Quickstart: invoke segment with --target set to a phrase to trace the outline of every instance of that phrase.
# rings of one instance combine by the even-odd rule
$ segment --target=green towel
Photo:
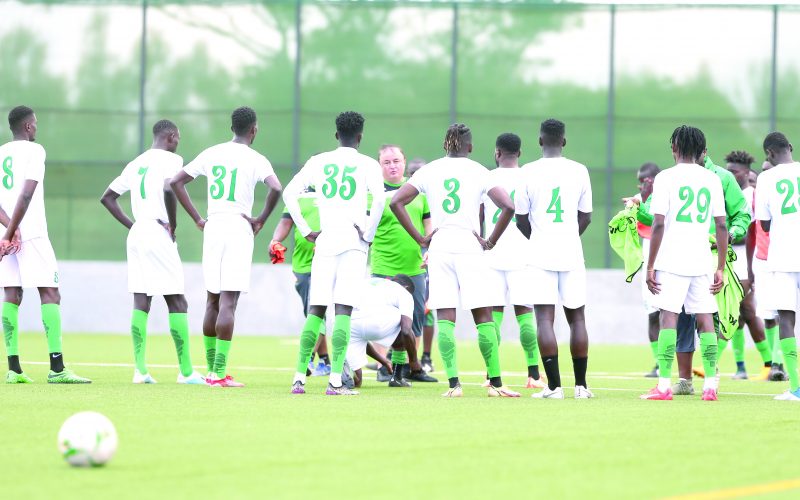
[[[615,253],[622,258],[626,275],[626,282],[630,283],[635,275],[641,268],[643,264],[642,247],[641,240],[637,231],[637,214],[638,208],[634,206],[624,209],[611,219],[608,225],[609,237],[610,244]]]
[[[720,335],[727,340],[730,339],[737,330],[740,311],[741,302],[744,296],[743,289],[738,278],[733,269],[733,263],[737,258],[735,253],[729,245],[725,266],[723,270],[723,288],[715,297],[718,307],[718,312],[719,322],[718,326]],[[714,237],[709,237],[712,244],[712,254],[716,260],[717,251]]]

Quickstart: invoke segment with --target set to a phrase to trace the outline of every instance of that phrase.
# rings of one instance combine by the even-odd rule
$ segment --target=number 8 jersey
[[[48,236],[44,202],[44,188],[43,183],[45,172],[45,160],[46,154],[44,148],[35,142],[23,141],[12,141],[0,146],[0,162],[2,162],[2,172],[0,172],[0,206],[10,218],[26,180],[33,180],[39,182],[25,216],[22,220],[19,227],[22,241],[27,241],[35,238]]]
[[[712,172],[697,164],[680,164],[659,173],[655,178],[650,211],[654,214],[664,215],[665,221],[664,235],[655,264],[655,269],[682,276],[698,276],[710,274],[714,269],[708,236],[708,229],[711,217],[722,217],[726,215],[723,191],[720,178]]]

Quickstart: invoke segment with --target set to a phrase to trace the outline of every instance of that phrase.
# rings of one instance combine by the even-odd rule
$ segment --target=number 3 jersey
[[[385,204],[383,177],[378,162],[350,147],[340,147],[331,151],[312,156],[284,189],[283,200],[298,229],[303,236],[312,232],[300,209],[298,197],[308,188],[313,186],[317,197],[320,222],[320,234],[316,241],[315,254],[330,256],[338,255],[349,250],[357,250],[366,252],[367,246],[361,239],[355,226],[361,229],[365,240],[372,241]],[[368,193],[373,194],[372,210],[368,213]]]
[[[495,186],[489,176],[489,171],[480,164],[465,157],[445,157],[424,165],[409,179],[408,184],[412,185],[421,193],[426,195],[431,216],[432,225],[436,232],[429,247],[430,251],[454,253],[479,253],[483,251],[481,246],[474,233],[480,233],[479,211],[484,195]]]
[[[701,166],[694,164],[680,164],[659,173],[654,179],[651,207],[651,212],[655,215],[663,215],[665,225],[663,238],[655,263],[654,269],[682,276],[695,276],[708,275],[713,268],[711,252],[708,237],[708,229],[711,217],[726,217],[725,204],[721,181],[717,175]]]
[[[487,253],[489,265],[495,269],[504,271],[521,269],[525,267],[527,262],[527,247],[528,241],[516,226],[514,218],[501,236],[494,247]],[[514,201],[516,197],[516,190],[521,178],[521,168],[497,168],[488,172],[493,184],[503,188]],[[485,234],[487,238],[493,233],[501,211],[487,195],[483,196]]]
[[[45,162],[46,154],[44,148],[35,142],[23,141],[12,141],[0,146],[0,160],[2,167],[0,174],[0,206],[10,218],[26,180],[38,181],[38,184],[27,211],[19,226],[22,241],[27,241],[35,238],[48,236],[44,202],[44,188],[43,183],[45,171]]]
[[[770,271],[779,272],[800,272],[800,258],[798,258],[798,240],[800,233],[800,163],[794,162],[775,166],[759,175],[755,198],[756,207],[755,214],[758,220],[771,221],[769,236],[769,252],[767,258],[767,266]]]
[[[275,175],[271,163],[262,155],[247,145],[234,142],[227,142],[210,147],[199,154],[196,159],[184,167],[184,171],[193,178],[202,175],[207,176],[208,186],[208,216],[239,214],[252,215],[255,186],[265,181],[267,177]]]
[[[515,192],[516,217],[528,216],[531,227],[531,236],[527,248],[529,265],[549,271],[568,271],[584,268],[584,259],[577,218],[577,212],[592,213],[592,192],[588,170],[583,164],[559,156],[558,158],[542,158],[523,166],[521,170],[521,180]]]
[[[120,195],[131,191],[131,204],[134,220],[139,221],[153,220],[168,221],[168,217],[165,205],[164,192],[166,182],[179,172],[183,164],[182,158],[178,155],[162,149],[150,149],[140,155],[126,166],[120,175],[109,186],[110,190]]]

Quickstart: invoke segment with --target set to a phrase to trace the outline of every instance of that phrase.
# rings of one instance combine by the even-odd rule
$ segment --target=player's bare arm
[[[529,218],[527,213],[523,214],[518,213],[515,215],[516,221],[516,226],[525,237],[526,239],[530,239],[532,229]]]
[[[118,199],[120,195],[112,190],[108,188],[100,199],[101,204],[110,212],[112,216],[129,230],[133,226],[133,222],[129,216],[127,215],[119,204]]]
[[[649,290],[656,295],[660,293],[660,284],[655,279],[654,263],[662,242],[665,228],[664,219],[664,215],[660,214],[655,214],[651,230],[651,237],[650,252],[648,259],[646,278],[646,282]]]
[[[280,199],[283,188],[276,175],[272,175],[267,177],[264,182],[268,188],[268,192],[265,200],[265,204],[264,208],[259,216],[255,218],[246,215],[242,215],[250,222],[254,235],[256,235],[262,229],[264,224],[273,211],[279,199]]]
[[[422,247],[426,247],[429,245],[435,230],[424,236],[420,234],[414,225],[407,210],[406,206],[414,200],[419,193],[415,187],[409,184],[404,184],[395,193],[390,203],[390,208],[396,217],[401,225],[418,244]]]
[[[727,259],[728,239],[727,223],[725,215],[718,217],[714,217],[715,223],[715,232],[717,244],[717,256],[718,260],[716,270],[714,274],[714,281],[710,288],[711,294],[716,294],[720,292],[723,286],[723,270]]]
[[[202,218],[196,208],[193,204],[185,186],[195,179],[184,171],[179,171],[170,182],[170,185],[178,200],[190,216],[200,230],[203,230],[206,221]]]
[[[284,217],[280,219],[273,233],[269,246],[269,255],[273,263],[280,263],[284,260],[279,259],[276,250],[280,247],[284,253],[286,251],[286,247],[281,244],[286,239],[294,226],[293,219]]]
[[[405,316],[401,316],[400,324],[401,330],[397,338],[393,347],[404,349],[408,353],[409,365],[412,373],[417,373],[422,371],[422,367],[418,359],[415,335],[414,337],[412,326],[413,322],[412,318]]]
[[[6,227],[6,231],[0,244],[0,260],[4,255],[8,255],[14,248],[13,240],[21,222],[25,215],[38,185],[38,181],[27,179],[20,194],[11,217]]]
[[[752,267],[753,258],[755,254],[756,240],[756,226],[752,224],[748,230],[745,249],[746,249],[747,269],[747,278],[750,282],[752,290],[754,283],[754,273]]]
[[[166,228],[174,242],[176,238],[175,233],[177,226],[177,203],[175,194],[170,185],[169,180],[165,180],[164,185],[163,195],[168,218],[167,224]]]
[[[578,211],[577,214],[579,233],[579,235],[582,235],[588,227],[591,222],[591,212],[584,212]]]
[[[12,245],[9,249],[8,254],[12,254],[18,252],[20,248],[21,234],[18,228],[12,240]],[[0,224],[7,227],[10,221],[10,218],[6,212],[0,206]]]
[[[481,242],[485,250],[491,249],[497,242],[509,224],[514,215],[514,203],[506,191],[501,187],[494,187],[487,192],[488,196],[492,201],[501,211],[496,224],[492,233],[486,240]]]

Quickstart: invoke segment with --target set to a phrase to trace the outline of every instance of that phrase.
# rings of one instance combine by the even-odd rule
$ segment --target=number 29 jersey
[[[465,157],[445,157],[424,165],[409,179],[408,183],[427,196],[433,229],[438,230],[431,240],[430,251],[454,253],[481,253],[483,250],[474,233],[480,233],[479,211],[484,195],[497,184],[493,184],[488,170],[480,164]]]

